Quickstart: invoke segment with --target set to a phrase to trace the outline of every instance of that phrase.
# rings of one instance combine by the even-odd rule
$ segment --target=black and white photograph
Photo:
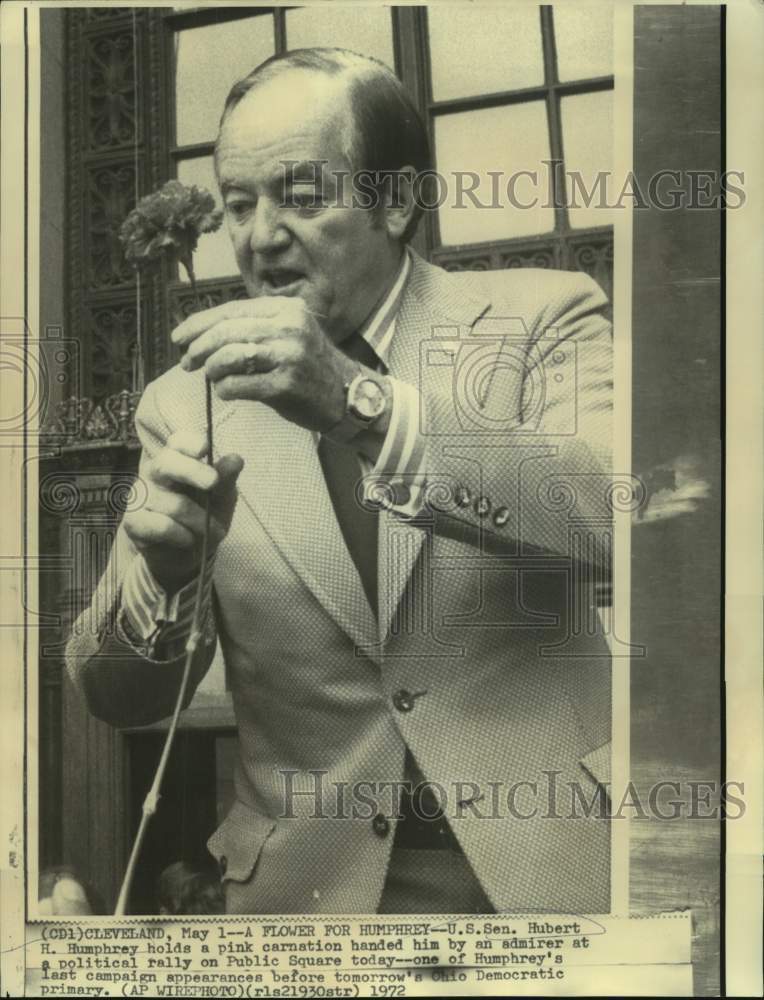
[[[19,918],[43,945],[23,995],[234,995],[365,995],[743,995],[762,974],[747,963],[762,920],[755,898],[733,934],[729,891],[760,883],[761,665],[728,630],[740,615],[747,642],[759,635],[751,577],[725,548],[731,521],[751,526],[741,556],[760,562],[760,415],[757,411],[758,296],[732,262],[761,203],[747,153],[732,157],[730,39],[764,24],[763,12],[716,4],[495,3],[230,5],[8,3],[2,45],[20,119],[15,185],[3,160],[3,217],[26,220],[2,264],[20,279],[0,308],[2,369],[21,402],[3,405],[0,444],[14,461],[4,558],[11,577],[3,622],[19,677],[7,679],[20,819],[8,823]],[[146,949],[120,958],[98,928],[148,928]],[[731,390],[728,340],[757,342]],[[226,936],[265,934],[256,948]],[[730,488],[731,468],[752,476]]]

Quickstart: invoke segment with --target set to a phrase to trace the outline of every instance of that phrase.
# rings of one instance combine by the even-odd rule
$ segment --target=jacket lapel
[[[441,269],[429,265],[412,250],[413,268],[401,303],[388,361],[389,374],[422,390],[431,373],[424,370],[427,342],[438,337],[455,338],[465,334],[490,307],[490,300],[465,277],[457,281]],[[401,598],[420,554],[425,537],[425,531],[407,525],[392,513],[384,511],[380,514],[378,546],[378,591],[380,595],[379,640],[383,644]]]
[[[238,482],[239,505],[258,520],[290,564],[334,619],[359,646],[369,646],[376,634],[376,622],[368,603],[356,568],[346,546],[325,483],[312,433],[282,418],[267,406],[243,401],[229,404],[233,408],[215,434],[228,451],[238,451],[246,461]]]

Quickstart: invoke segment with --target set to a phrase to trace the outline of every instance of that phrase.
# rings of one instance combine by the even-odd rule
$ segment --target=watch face
[[[380,386],[373,379],[365,378],[359,381],[354,388],[350,405],[360,418],[367,421],[371,421],[380,416],[385,407],[385,396]]]

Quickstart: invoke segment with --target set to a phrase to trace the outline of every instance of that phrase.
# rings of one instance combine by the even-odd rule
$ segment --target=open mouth
[[[304,275],[300,272],[288,269],[266,270],[262,275],[262,285],[266,294],[284,293],[303,279]]]

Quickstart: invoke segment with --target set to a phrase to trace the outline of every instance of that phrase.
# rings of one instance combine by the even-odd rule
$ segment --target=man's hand
[[[244,462],[236,453],[223,456],[211,467],[203,461],[207,452],[206,435],[189,431],[178,431],[169,437],[166,445],[148,464],[146,471],[147,497],[145,505],[140,509],[126,514],[123,523],[128,536],[143,555],[157,582],[171,595],[193,578],[200,571],[201,545],[205,523],[204,498],[207,493],[211,496],[210,553],[219,545],[229,529],[237,500],[236,481]]]
[[[263,297],[229,303],[193,314],[176,328],[172,335],[173,342],[186,351],[180,365],[190,371],[203,366],[219,397],[226,400],[244,399],[261,401],[292,422],[311,430],[324,431],[336,425],[344,415],[345,403],[344,385],[354,376],[358,366],[341,352],[322,330],[315,315],[309,312],[302,299],[290,297]]]

